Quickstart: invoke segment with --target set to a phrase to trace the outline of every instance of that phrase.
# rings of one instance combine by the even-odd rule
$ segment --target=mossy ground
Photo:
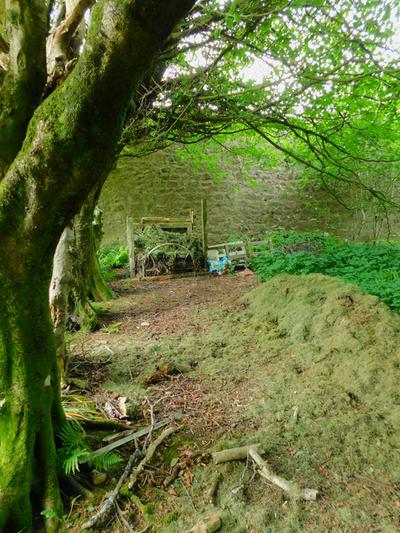
[[[72,340],[73,349],[79,354],[78,345],[83,346],[87,358],[105,357],[111,348],[113,354],[107,377],[96,389],[95,394],[99,399],[111,394],[127,395],[139,404],[145,396],[157,401],[156,416],[177,415],[185,428],[160,451],[137,493],[149,512],[156,531],[172,533],[188,530],[202,516],[216,509],[207,501],[206,494],[216,473],[221,471],[222,479],[214,505],[223,513],[223,532],[391,532],[399,531],[400,430],[400,319],[375,297],[364,295],[360,289],[335,279],[320,275],[298,276],[279,276],[249,292],[256,280],[235,275],[222,278],[202,278],[138,284],[121,282],[122,298],[107,303],[106,330]],[[319,489],[321,498],[315,503],[290,502],[281,490],[264,482],[244,462],[213,466],[206,455],[208,451],[260,441],[264,456],[278,473],[304,486]],[[186,367],[188,371],[148,386],[143,377],[162,361],[170,361]],[[180,478],[166,488],[163,484],[177,460],[182,465]],[[112,331],[112,321],[123,323]]]

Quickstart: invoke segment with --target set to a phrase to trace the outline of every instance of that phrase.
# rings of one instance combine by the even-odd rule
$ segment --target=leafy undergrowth
[[[107,334],[107,344],[114,352],[108,380],[102,384],[102,391],[131,394],[139,402],[146,395],[157,402],[156,415],[160,419],[167,414],[177,416],[184,426],[174,442],[162,449],[137,492],[156,531],[166,533],[185,532],[201,518],[218,509],[222,512],[222,533],[255,532],[395,532],[399,530],[400,450],[399,434],[400,396],[398,387],[400,370],[400,318],[374,296],[366,295],[357,287],[327,276],[313,274],[305,276],[278,276],[256,288],[231,308],[214,305],[205,306],[195,318],[202,328],[153,336],[138,332],[135,338],[121,333]],[[207,451],[260,442],[263,455],[278,474],[321,492],[316,503],[292,502],[282,491],[259,478],[245,462],[213,466],[208,459]],[[149,385],[144,378],[160,359],[187,366],[184,372]],[[206,495],[218,471],[223,476],[213,506]],[[171,485],[164,483],[177,463],[182,465],[181,474]]]
[[[279,232],[270,236],[271,245],[270,250],[265,250],[251,261],[252,267],[264,281],[282,273],[297,274],[320,273],[340,278],[361,287],[365,292],[378,296],[392,309],[400,314],[400,278],[399,274],[400,254],[400,246],[394,243],[368,244],[343,242],[327,234],[318,232],[314,233]]]
[[[112,270],[119,268],[127,269],[129,265],[129,259],[128,250],[127,246],[116,246],[112,247],[106,247],[102,248],[98,251],[98,255],[99,263],[103,276],[107,281],[113,279],[115,276],[115,272]]]

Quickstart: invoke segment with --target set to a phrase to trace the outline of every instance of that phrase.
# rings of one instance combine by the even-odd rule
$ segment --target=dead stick
[[[101,519],[109,512],[114,505],[117,497],[122,486],[128,477],[133,466],[140,456],[140,452],[136,450],[130,457],[125,469],[116,486],[105,501],[99,510],[86,522],[85,522],[81,528],[81,530],[90,529]]]
[[[312,489],[301,489],[296,483],[287,480],[276,475],[270,468],[267,463],[263,460],[254,447],[250,447],[248,451],[249,455],[259,468],[259,474],[272,483],[278,486],[289,494],[294,499],[299,499],[311,501],[315,501],[319,491]]]
[[[214,504],[218,490],[220,484],[222,480],[222,475],[219,471],[214,477],[213,479],[210,487],[206,494],[206,501],[209,503]]]
[[[170,435],[180,428],[174,427],[169,427],[163,431],[159,437],[148,447],[145,457],[143,459],[135,469],[130,476],[128,487],[130,490],[134,486],[140,473],[144,470],[146,464],[150,462],[158,446]]]
[[[249,449],[252,448],[255,450],[259,449],[260,443],[251,445],[235,448],[228,449],[217,452],[212,453],[212,457],[214,464],[220,464],[226,462],[238,460],[243,460],[247,458],[249,453]]]
[[[107,442],[116,441],[117,439],[125,437],[131,435],[135,438],[138,438],[144,436],[150,432],[151,426],[149,426],[138,430],[136,429],[130,429],[123,431],[119,433],[115,433],[107,436],[102,439],[103,442]],[[154,425],[153,430],[159,429],[167,425],[173,421],[170,419],[164,419]]]
[[[133,432],[128,435],[92,452],[89,457],[85,457],[79,462],[83,463],[93,459],[95,457],[108,453],[117,447],[121,446],[144,435],[148,434],[151,429],[151,425],[149,427]],[[163,421],[153,426],[153,430],[158,429],[165,426],[168,421]]]

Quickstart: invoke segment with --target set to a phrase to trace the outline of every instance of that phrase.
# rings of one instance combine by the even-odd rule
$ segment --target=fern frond
[[[65,473],[68,475],[71,474],[75,474],[79,469],[80,459],[88,455],[88,450],[76,449],[67,457],[66,457],[63,463]]]
[[[63,466],[64,470],[67,475],[76,473],[79,469],[80,463],[86,462],[93,466],[98,470],[106,470],[122,460],[116,453],[110,452],[99,455],[92,456],[92,452],[86,442],[86,434],[80,422],[76,420],[70,420],[60,429],[59,436],[63,445],[58,451],[58,455],[60,462]]]
[[[86,438],[86,434],[82,426],[79,422],[75,420],[71,420],[63,425],[59,433],[63,448],[73,450],[79,448],[83,448],[87,447],[85,439]]]
[[[104,470],[108,470],[112,466],[122,461],[122,458],[117,454],[112,452],[108,452],[108,453],[97,455],[93,458],[89,460],[89,464],[92,464],[98,471]]]

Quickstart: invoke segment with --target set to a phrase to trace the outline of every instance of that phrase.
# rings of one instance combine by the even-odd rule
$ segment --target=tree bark
[[[91,330],[95,328],[98,324],[96,312],[90,301],[106,301],[113,297],[113,293],[104,280],[100,268],[97,256],[97,249],[101,238],[95,233],[102,230],[97,227],[95,213],[100,187],[96,186],[85,201],[78,215],[74,217],[72,225],[64,230],[54,256],[52,278],[49,295],[51,314],[53,321],[57,355],[62,376],[66,357],[65,332],[68,321],[77,322],[79,326]]]
[[[153,57],[177,22],[195,4],[193,0],[99,0],[92,11],[91,24],[83,52],[70,76],[36,110],[29,124],[23,144],[12,164],[8,167],[8,154],[0,154],[1,169],[8,168],[0,182],[0,521],[0,532],[31,531],[34,513],[46,510],[61,514],[61,501],[58,487],[55,434],[63,420],[60,399],[60,381],[48,302],[48,295],[53,255],[63,230],[80,208],[84,200],[97,183],[102,183],[113,165],[124,117],[130,100]],[[55,531],[56,524],[49,518],[45,526],[48,531]],[[17,4],[35,6],[36,2],[22,2]]]
[[[0,179],[5,173],[17,154],[23,142],[28,124],[36,107],[39,103],[46,80],[46,66],[45,43],[47,32],[47,4],[41,0],[8,0],[6,9],[8,16],[4,18],[4,22],[8,43],[3,40],[3,44],[9,47],[7,62],[7,68],[1,84],[0,113]]]

